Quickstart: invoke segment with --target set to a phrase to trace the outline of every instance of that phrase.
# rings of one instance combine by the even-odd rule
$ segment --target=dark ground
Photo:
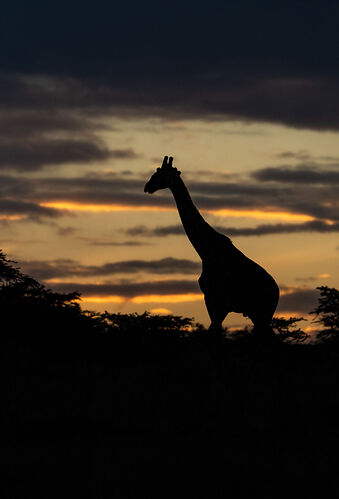
[[[213,338],[206,333],[198,333],[185,337],[173,334],[145,335],[134,331],[113,334],[81,335],[64,331],[62,335],[3,334],[1,360],[2,397],[1,452],[2,498],[33,497],[75,497],[106,498],[173,497],[216,498],[258,494],[274,497],[287,494],[316,492],[323,494],[338,482],[339,414],[339,347],[336,343],[314,346],[281,344],[275,347],[257,347],[250,336],[233,341],[223,338]]]

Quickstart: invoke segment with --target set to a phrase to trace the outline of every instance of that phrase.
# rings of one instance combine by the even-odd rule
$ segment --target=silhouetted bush
[[[183,335],[192,329],[195,325],[192,318],[186,318],[169,314],[167,315],[154,315],[146,311],[142,314],[134,313],[129,314],[111,313],[106,312],[101,316],[105,323],[107,328],[111,331],[130,332],[134,330],[141,330],[148,333],[169,332],[175,332],[183,334]]]
[[[330,288],[326,286],[317,287],[320,291],[320,295],[318,307],[313,312],[317,318],[315,322],[323,325],[326,328],[318,332],[317,337],[321,339],[334,339],[339,338],[339,291],[334,288]]]
[[[143,314],[101,313],[81,309],[79,302],[81,298],[79,293],[75,291],[71,293],[57,293],[48,289],[33,278],[22,273],[14,261],[8,259],[0,249],[0,305],[2,312],[2,329],[20,334],[41,334],[46,336],[54,334],[68,335],[68,342],[72,336],[81,336],[84,340],[86,335],[96,333],[119,335],[130,335],[130,339],[143,337],[152,338],[159,336],[164,337],[168,334],[180,338],[196,336],[202,333],[206,333],[206,329],[191,318],[172,315],[155,315],[145,312]],[[334,288],[323,286],[318,288],[320,292],[319,305],[312,313],[316,315],[316,322],[323,325],[324,329],[317,334],[318,339],[338,338],[339,326],[339,291]],[[272,326],[280,340],[292,344],[305,343],[311,336],[297,325],[303,318],[291,317],[287,319],[275,316],[272,321]],[[250,335],[250,330],[245,328],[230,335],[225,329],[223,337],[244,338]]]
[[[0,249],[0,299],[3,305],[7,305],[14,304],[18,306],[20,304],[37,304],[44,305],[49,308],[64,308],[71,307],[80,311],[80,307],[76,301],[80,299],[80,294],[76,292],[68,293],[55,293],[51,291],[34,279],[24,274],[16,267],[14,267],[15,261],[7,259]]]
[[[280,340],[290,343],[302,343],[309,339],[310,335],[301,329],[297,327],[297,323],[306,319],[303,318],[291,317],[287,319],[280,317],[274,317],[272,321],[272,327],[277,331],[277,335]]]

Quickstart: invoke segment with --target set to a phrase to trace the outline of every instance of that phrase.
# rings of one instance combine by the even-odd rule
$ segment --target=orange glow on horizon
[[[314,337],[316,333],[320,330],[319,326],[309,326],[305,328],[304,327],[304,331],[312,336],[313,335]]]
[[[243,217],[248,218],[267,219],[276,220],[297,221],[304,222],[316,220],[311,216],[303,214],[284,212],[273,211],[253,210],[247,210],[225,209],[221,209],[219,210],[210,210],[209,213],[219,216],[230,217]]]
[[[114,295],[112,296],[107,296],[103,297],[97,296],[93,296],[81,297],[81,302],[84,303],[124,303],[128,301],[126,298],[120,296]]]
[[[96,213],[103,212],[126,211],[175,211],[175,208],[168,207],[150,206],[144,205],[146,206],[121,205],[113,204],[89,204],[72,202],[64,201],[48,202],[39,203],[40,206],[45,207],[57,209],[59,210],[76,211],[92,212]]]
[[[280,296],[282,296],[292,294],[296,292],[297,291],[301,291],[306,289],[307,288],[303,288],[296,286],[291,286],[289,287],[284,289],[280,289]]]
[[[305,320],[305,315],[311,315],[307,313],[296,312],[291,310],[292,311],[288,311],[280,312],[279,310],[275,312],[274,318],[282,318],[287,320],[291,318],[292,317],[300,318],[304,318]],[[300,322],[300,327],[302,330],[302,324],[303,326],[304,322]],[[306,319],[305,322],[305,324],[308,319]]]
[[[137,296],[130,298],[128,298],[116,295],[104,296],[90,296],[82,297],[82,303],[134,303],[138,304],[151,303],[179,303],[186,302],[199,301],[203,299],[203,295],[199,293],[189,293],[185,294],[161,295],[151,295]]]
[[[176,207],[152,206],[145,205],[145,206],[122,205],[114,204],[90,204],[65,201],[52,201],[39,203],[41,207],[53,208],[58,210],[75,211],[99,213],[102,212],[127,211],[169,211],[171,212],[176,211]],[[280,220],[305,222],[315,220],[315,218],[309,215],[303,214],[276,211],[254,210],[226,209],[219,209],[215,210],[200,210],[204,212],[223,217],[231,217],[248,218],[261,219]],[[325,223],[332,224],[329,220]]]
[[[8,220],[15,221],[22,220],[28,217],[25,215],[0,215],[0,220]]]
[[[171,314],[173,313],[172,310],[165,308],[159,307],[161,308],[154,308],[150,310],[151,313],[156,314],[163,314],[168,315],[166,314]]]
[[[186,293],[188,294],[168,295],[151,295],[139,296],[132,298],[131,302],[140,304],[147,303],[177,303],[197,301],[203,300],[203,295],[200,293]]]

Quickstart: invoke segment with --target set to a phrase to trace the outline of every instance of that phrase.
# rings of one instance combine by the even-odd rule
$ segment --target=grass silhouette
[[[277,491],[326,489],[336,475],[336,456],[339,442],[338,422],[339,410],[339,346],[335,334],[335,324],[331,323],[331,340],[309,344],[303,331],[298,328],[299,319],[276,319],[274,326],[281,342],[274,345],[258,345],[249,330],[213,335],[191,319],[170,315],[96,313],[80,310],[78,293],[64,294],[54,293],[24,274],[0,253],[1,353],[2,386],[1,431],[2,497],[23,497],[41,494],[45,497],[60,497],[61,493],[78,497],[199,497],[235,497],[239,493],[265,493],[277,496]],[[322,288],[318,321],[337,313],[334,288]]]

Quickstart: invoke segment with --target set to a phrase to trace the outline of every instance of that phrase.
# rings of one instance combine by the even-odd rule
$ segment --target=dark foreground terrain
[[[312,346],[282,345],[275,347],[257,347],[250,336],[233,340],[211,337],[205,332],[184,335],[179,333],[153,333],[135,330],[94,335],[79,331],[57,333],[44,334],[3,332],[1,363],[2,395],[1,453],[2,497],[60,496],[101,498],[106,497],[235,497],[239,494],[267,493],[274,497],[282,493],[321,491],[336,483],[338,470],[339,418],[339,350],[337,344]]]
[[[322,287],[317,313],[325,329],[325,337],[333,339],[314,345],[284,343],[280,340],[270,345],[257,344],[250,333],[239,334],[235,339],[210,334],[189,319],[173,316],[98,314],[82,311],[77,301],[80,295],[54,293],[21,272],[0,252],[0,306],[1,316],[0,353],[1,359],[0,498],[61,497],[86,498],[220,498],[256,495],[274,497],[315,493],[320,497],[329,497],[330,491],[337,488],[339,441],[339,328],[339,290]],[[287,341],[302,341],[306,334],[296,328],[298,320],[276,319],[275,324],[280,337]]]

